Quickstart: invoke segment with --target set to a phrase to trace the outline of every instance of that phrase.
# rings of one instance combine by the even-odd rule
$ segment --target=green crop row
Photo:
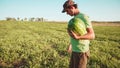
[[[67,23],[62,23],[36,22],[29,22],[11,21],[0,21],[0,68],[68,68],[69,66],[70,55],[66,50],[68,46],[69,42],[69,37],[66,30],[67,28]],[[91,40],[90,48],[91,52],[89,61],[88,62],[88,68],[119,68],[120,66],[120,27],[118,26],[93,26],[96,36],[95,40]]]

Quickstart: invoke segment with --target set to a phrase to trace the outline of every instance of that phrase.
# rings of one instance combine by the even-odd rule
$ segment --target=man
[[[95,37],[94,31],[92,27],[91,23],[88,18],[89,17],[85,15],[80,12],[77,6],[77,4],[74,4],[76,3],[71,0],[69,0],[65,2],[63,6],[63,12],[62,10],[63,14],[65,11],[68,15],[73,16],[75,17],[73,18],[78,18],[82,20],[84,23],[86,27],[85,26],[87,33],[81,36],[81,35],[76,34],[71,30],[68,29],[68,34],[70,35],[70,39],[71,43],[70,41],[70,46],[69,47],[71,48],[68,48],[68,51],[70,51],[72,47],[72,53],[70,61],[70,65],[69,68],[86,68],[87,62],[89,55],[89,40],[96,38]]]

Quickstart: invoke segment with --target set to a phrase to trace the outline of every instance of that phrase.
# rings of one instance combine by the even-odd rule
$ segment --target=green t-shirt
[[[88,40],[77,40],[71,37],[70,36],[70,41],[72,45],[72,51],[75,52],[85,52],[89,50],[89,45],[90,41]],[[92,26],[90,20],[87,18],[89,17],[81,13],[77,14],[79,15],[74,16],[74,18],[78,18],[82,20],[84,22],[85,26],[85,28],[91,28]],[[69,23],[68,24],[69,26]]]

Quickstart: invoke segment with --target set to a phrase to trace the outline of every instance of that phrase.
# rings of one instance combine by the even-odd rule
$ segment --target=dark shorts
[[[88,51],[84,53],[72,52],[72,54],[71,56],[69,68],[86,68],[88,57],[89,59],[90,52]]]

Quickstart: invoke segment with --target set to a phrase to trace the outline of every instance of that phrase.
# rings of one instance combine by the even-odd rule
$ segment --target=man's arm
[[[73,45],[69,44],[67,50],[68,53],[71,53],[72,51],[72,46]]]
[[[82,36],[77,35],[72,31],[68,30],[69,35],[74,38],[76,39],[85,40],[90,40],[95,38],[95,36],[94,31],[92,27],[88,28],[86,28],[87,34],[86,34]]]

